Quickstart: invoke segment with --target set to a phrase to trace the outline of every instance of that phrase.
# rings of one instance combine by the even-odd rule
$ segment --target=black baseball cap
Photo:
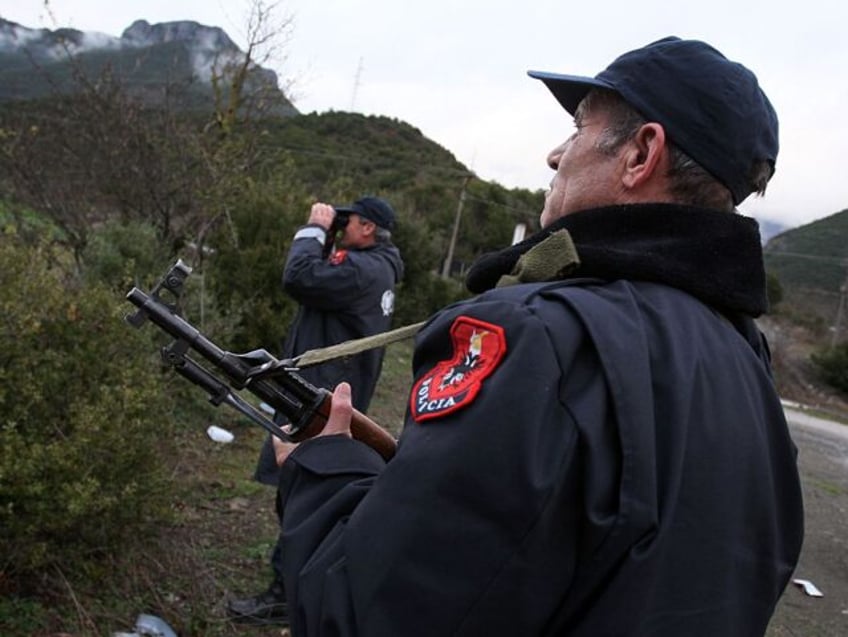
[[[614,90],[644,117],[663,126],[669,139],[729,189],[737,205],[755,190],[750,177],[754,162],[763,160],[770,162],[773,174],[779,147],[777,115],[753,73],[741,64],[729,60],[720,52],[704,42],[670,36],[624,54],[593,78],[528,70],[530,77],[542,80],[563,107],[573,115],[582,100],[593,87]]]
[[[391,231],[394,229],[396,216],[394,211],[389,203],[383,199],[372,196],[366,196],[357,200],[349,206],[345,207],[334,207],[336,212],[357,214],[362,217],[371,221],[381,228]]]

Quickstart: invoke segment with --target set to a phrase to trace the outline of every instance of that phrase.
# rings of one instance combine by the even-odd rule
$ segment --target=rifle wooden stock
[[[376,451],[387,461],[391,459],[396,453],[397,445],[396,441],[392,435],[374,421],[364,414],[354,409],[351,424],[351,433],[354,438],[363,442],[371,447]]]
[[[352,437],[368,445],[376,451],[387,461],[393,457],[396,451],[396,441],[390,433],[366,415],[357,410],[353,409],[350,427]],[[315,415],[309,425],[298,432],[289,435],[292,441],[299,442],[318,435],[326,426],[332,404],[332,393],[322,388],[323,399],[316,411]],[[286,431],[285,425],[282,430]]]

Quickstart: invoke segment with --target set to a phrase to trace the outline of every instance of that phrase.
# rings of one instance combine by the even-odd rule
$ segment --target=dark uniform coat
[[[739,215],[667,205],[614,207],[572,214],[524,243],[482,261],[468,281],[472,288],[490,287],[553,230],[568,229],[580,256],[580,266],[564,279],[496,288],[433,316],[417,338],[410,406],[396,456],[388,464],[362,443],[338,435],[303,442],[283,466],[279,498],[285,548],[284,567],[294,637],[325,635],[395,636],[469,636],[670,637],[761,636],[800,554],[804,520],[795,450],[771,376],[767,346],[751,319],[766,309],[762,258],[756,223]]]
[[[298,231],[290,248],[283,275],[283,288],[300,305],[283,347],[282,358],[291,358],[312,349],[321,348],[389,330],[394,306],[394,291],[403,274],[403,265],[398,248],[390,243],[382,242],[365,249],[338,251],[328,259],[323,256],[323,245],[315,236],[323,236],[322,228],[307,226]],[[350,382],[352,389],[354,406],[363,413],[367,411],[381,371],[384,349],[377,348],[352,356],[303,369],[300,375],[316,386],[332,389],[341,381]],[[261,452],[256,474],[257,480],[276,487],[279,474],[269,437]]]

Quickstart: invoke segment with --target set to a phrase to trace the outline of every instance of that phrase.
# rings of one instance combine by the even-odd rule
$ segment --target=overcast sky
[[[781,127],[781,149],[776,172],[765,198],[750,197],[740,208],[746,214],[795,227],[848,208],[848,39],[845,34],[848,3],[838,0],[806,0],[794,3],[771,0],[711,0],[700,2],[645,0],[638,2],[602,0],[429,0],[425,3],[400,0],[283,0],[276,9],[277,19],[291,18],[291,31],[280,57],[271,66],[283,80],[294,80],[295,105],[301,112],[347,110],[393,117],[408,122],[451,152],[480,177],[510,187],[547,189],[552,174],[545,164],[546,153],[571,133],[571,120],[541,83],[526,76],[528,69],[594,76],[619,54],[668,35],[705,40],[755,72],[778,113]],[[32,28],[68,27],[118,36],[137,18],[155,22],[190,20],[223,28],[239,45],[243,45],[250,0],[50,0],[51,18],[43,0],[0,0],[0,16]]]

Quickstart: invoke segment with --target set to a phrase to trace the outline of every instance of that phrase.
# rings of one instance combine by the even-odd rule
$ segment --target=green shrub
[[[119,551],[122,538],[138,534],[144,523],[160,521],[165,511],[162,464],[158,440],[167,436],[168,421],[163,417],[155,352],[148,332],[133,330],[121,319],[129,307],[122,297],[102,286],[81,287],[48,265],[58,259],[43,248],[22,247],[14,235],[0,236],[0,420],[0,556],[0,579],[16,580],[58,564],[63,569],[82,567],[95,556]]]
[[[822,350],[812,355],[811,359],[817,367],[822,379],[830,385],[839,390],[848,393],[848,343],[844,343]]]
[[[767,271],[766,278],[766,289],[769,306],[769,312],[774,313],[777,307],[783,299],[784,295],[782,286],[777,276]]]
[[[220,225],[209,241],[216,253],[205,261],[204,272],[207,287],[218,311],[229,324],[229,335],[218,331],[210,335],[228,350],[241,351],[264,348],[277,355],[298,305],[282,289],[282,274],[288,247],[296,228],[306,222],[311,201],[300,189],[288,182],[284,171],[277,181],[246,187],[238,204],[230,213],[227,224]]]
[[[116,290],[127,292],[133,285],[148,284],[162,274],[172,259],[169,248],[158,235],[156,229],[150,224],[137,221],[122,221],[115,219],[106,222],[94,230],[83,252],[84,269],[86,281],[92,283],[103,283]]]

